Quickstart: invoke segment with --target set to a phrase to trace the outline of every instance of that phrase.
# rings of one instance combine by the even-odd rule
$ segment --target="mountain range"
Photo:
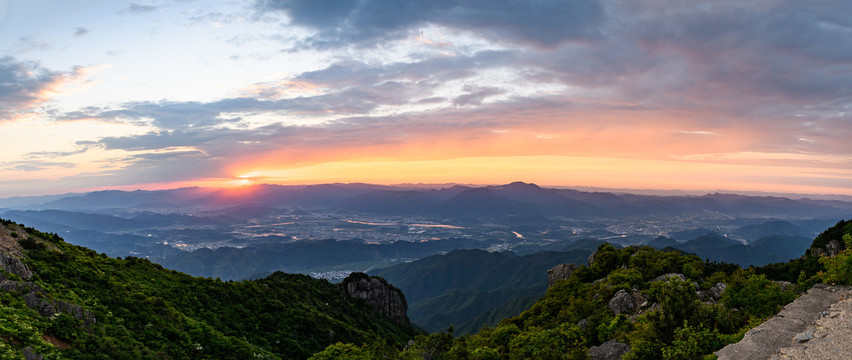
[[[152,209],[156,210],[179,209],[218,208],[249,205],[253,206],[327,208],[365,213],[401,215],[425,215],[452,218],[474,218],[513,215],[541,215],[577,218],[616,217],[657,214],[686,216],[708,212],[717,212],[732,216],[746,216],[750,215],[773,216],[841,217],[852,213],[852,202],[832,200],[793,199],[768,196],[752,196],[716,193],[699,196],[659,196],[589,192],[566,189],[546,189],[530,183],[515,182],[507,185],[474,187],[456,185],[448,188],[430,189],[364,184],[333,184],[294,186],[270,185],[258,185],[226,189],[202,188],[184,188],[171,190],[137,191],[99,191],[82,194],[73,194],[58,198],[37,198],[29,202],[27,198],[0,199],[0,207],[10,208],[76,210],[99,210],[116,209],[120,211]],[[50,200],[38,203],[37,199]]]

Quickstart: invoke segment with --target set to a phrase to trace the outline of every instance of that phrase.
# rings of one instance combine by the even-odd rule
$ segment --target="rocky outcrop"
[[[651,282],[662,281],[669,282],[676,279],[682,282],[686,282],[687,281],[686,277],[682,274],[674,273],[666,273],[668,274],[661,275],[654,278],[648,281]]]
[[[617,315],[619,314],[632,315],[636,313],[642,306],[647,305],[647,299],[645,295],[643,295],[639,289],[634,287],[633,291],[629,292],[625,290],[619,290],[608,303],[608,308]]]
[[[0,252],[0,269],[12,274],[16,274],[25,280],[32,277],[33,273],[20,259],[14,256],[10,255],[6,253]]]
[[[631,349],[627,344],[619,342],[613,339],[606,342],[600,345],[589,348],[587,354],[590,360],[618,360]]]
[[[714,303],[719,300],[722,296],[727,286],[726,284],[720,282],[715,284],[714,286],[707,290],[703,290],[697,291],[697,298],[701,301],[712,303]]]
[[[637,306],[636,306],[630,293],[624,290],[619,290],[613,297],[608,304],[608,308],[616,314],[632,314],[635,310]]]
[[[92,325],[97,323],[97,321],[92,313],[75,304],[62,300],[58,300],[50,299],[42,288],[30,282],[13,280],[0,273],[0,292],[14,293],[20,295],[28,307],[37,311],[44,316],[52,316],[58,313],[65,313],[74,317],[83,322],[87,329],[91,329]],[[8,273],[17,275],[24,279],[30,279],[35,273],[30,269],[18,258],[9,254],[0,252],[0,267]]]
[[[840,325],[849,326],[849,317],[839,315],[831,317],[832,313],[831,309],[838,305],[842,306],[846,299],[852,298],[852,287],[817,284],[806,293],[787,305],[775,316],[747,332],[740,342],[728,345],[715,353],[719,360],[738,359],[824,359],[835,358],[839,359],[847,357],[807,357],[786,357],[785,353],[794,353],[799,350],[811,352],[814,348],[814,342],[824,337],[818,328],[820,321],[826,318],[843,320]],[[850,339],[835,333],[830,340],[840,342],[842,347],[849,349]],[[847,308],[852,312],[852,305]],[[839,354],[848,354],[848,352],[840,352]],[[835,346],[834,351],[841,348]]]
[[[591,253],[587,259],[587,263],[589,267],[591,267],[593,263],[594,263],[599,252],[598,248]]]
[[[384,279],[377,277],[371,277],[363,273],[351,273],[340,285],[345,292],[351,297],[365,300],[369,303],[382,315],[390,319],[399,325],[410,326],[410,321],[407,316],[407,303],[402,292],[388,283]]]
[[[35,352],[32,348],[28,346],[22,349],[22,354],[25,360],[43,360],[43,356],[40,355]]]
[[[559,264],[548,270],[547,274],[548,278],[548,288],[553,286],[557,280],[563,280],[568,278],[575,270],[579,268],[577,265],[569,263],[565,264]]]

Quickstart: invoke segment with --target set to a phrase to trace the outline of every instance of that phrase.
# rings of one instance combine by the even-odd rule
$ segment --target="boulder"
[[[597,255],[598,255],[599,250],[596,249],[596,250],[591,253],[587,259],[588,266],[590,266],[591,267],[595,260]]]
[[[608,308],[616,314],[632,314],[635,310],[637,308],[637,304],[635,304],[632,294],[624,290],[619,290],[613,297],[608,304]]]
[[[720,282],[715,285],[707,290],[702,290],[697,292],[697,298],[702,301],[714,303],[719,300],[722,296],[726,288],[726,284]]]
[[[343,289],[350,297],[364,299],[375,309],[382,315],[401,325],[410,326],[410,321],[407,315],[407,303],[401,291],[388,283],[384,279],[377,277],[371,277],[363,273],[351,273],[340,285]]]
[[[565,264],[559,264],[548,270],[547,274],[548,278],[548,288],[553,286],[557,280],[563,280],[568,278],[578,267],[577,265],[569,263]]]
[[[649,282],[663,281],[669,282],[675,279],[685,282],[687,281],[686,277],[682,274],[674,273],[668,273],[656,277],[650,280]]]
[[[600,345],[589,348],[587,354],[590,360],[618,360],[631,349],[627,344],[612,339]]]

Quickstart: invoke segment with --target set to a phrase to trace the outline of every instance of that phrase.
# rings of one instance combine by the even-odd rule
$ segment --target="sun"
[[[243,186],[254,185],[256,181],[261,180],[260,173],[256,172],[252,172],[240,175],[229,182],[234,187],[239,187]]]

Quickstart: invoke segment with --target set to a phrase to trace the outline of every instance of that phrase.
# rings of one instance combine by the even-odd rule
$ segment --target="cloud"
[[[81,37],[87,35],[89,32],[89,30],[83,27],[77,27],[74,32],[73,35],[75,37]]]
[[[485,98],[489,96],[498,95],[504,93],[504,91],[500,89],[492,87],[478,87],[469,85],[464,87],[464,90],[468,93],[456,97],[452,102],[453,106],[481,105]]]
[[[32,161],[31,159],[26,161],[17,161],[0,163],[0,167],[5,171],[11,171],[32,172],[56,168],[73,168],[77,165],[69,162]]]
[[[300,0],[294,1],[272,0],[258,0],[255,5],[259,12],[282,11],[288,15],[291,24],[315,30],[317,34],[307,39],[307,45],[322,48],[351,45],[369,46],[411,36],[418,28],[431,24],[475,33],[488,39],[531,44],[543,47],[555,47],[568,41],[594,38],[600,35],[596,27],[604,16],[603,6],[595,0],[553,1],[481,0],[468,1],[452,0],[386,2],[377,0],[344,1],[328,0]]]
[[[139,14],[152,12],[156,10],[157,10],[157,6],[145,4],[130,3],[128,7],[125,10],[126,12]]]
[[[74,80],[84,75],[86,68],[77,68],[68,72],[59,72],[46,69],[36,62],[19,61],[11,57],[1,57],[0,62],[0,121],[7,120],[11,117],[28,111],[50,99],[61,85]]]

